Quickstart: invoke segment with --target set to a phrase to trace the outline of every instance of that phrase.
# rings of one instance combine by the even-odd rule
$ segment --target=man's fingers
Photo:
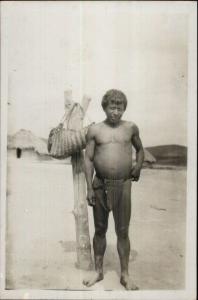
[[[131,174],[132,178],[136,178],[137,176],[137,174],[135,172]]]
[[[95,197],[92,197],[92,204],[94,207],[95,203]]]
[[[132,180],[133,181],[138,181],[139,179],[139,177],[134,177],[133,175]]]
[[[88,200],[88,204],[89,206],[93,206],[92,202]]]
[[[88,203],[90,206],[94,206],[95,204],[95,198],[87,198]]]

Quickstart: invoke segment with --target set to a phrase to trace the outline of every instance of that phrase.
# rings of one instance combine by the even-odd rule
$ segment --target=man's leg
[[[106,211],[102,208],[102,214],[97,210],[99,209],[94,208],[94,216],[95,228],[95,232],[93,240],[93,245],[95,262],[95,266],[96,272],[101,276],[99,277],[103,277],[103,259],[106,248],[106,233],[108,225],[108,212]]]
[[[103,279],[103,261],[104,255],[106,248],[106,233],[108,225],[108,219],[109,213],[102,205],[100,200],[103,200],[99,197],[104,197],[104,192],[102,189],[100,190],[95,191],[96,200],[96,204],[93,208],[93,212],[95,228],[95,232],[93,240],[94,257],[95,263],[95,273],[90,279],[82,281],[87,286],[91,286],[97,282]]]
[[[121,276],[120,281],[123,286],[128,290],[134,290],[138,289],[132,282],[129,276],[128,265],[129,267],[130,244],[129,236],[128,233],[130,221],[131,213],[131,183],[130,181],[126,181],[123,185],[123,190],[121,187],[116,193],[115,197],[118,197],[117,202],[113,210],[113,214],[115,223],[115,228],[117,236],[117,248],[120,260],[121,270]]]

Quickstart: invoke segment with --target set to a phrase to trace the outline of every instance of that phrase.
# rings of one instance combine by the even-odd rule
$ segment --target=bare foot
[[[120,283],[124,286],[126,290],[137,290],[139,289],[132,281],[128,275],[122,275],[120,279]]]
[[[93,285],[97,282],[103,280],[104,277],[102,273],[99,273],[95,272],[92,277],[88,279],[84,279],[83,282],[83,284],[87,286],[88,287],[92,286]]]

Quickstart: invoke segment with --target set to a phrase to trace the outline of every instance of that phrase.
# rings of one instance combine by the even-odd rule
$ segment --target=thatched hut
[[[66,159],[60,160],[55,159],[50,156],[48,152],[47,146],[47,142],[48,141],[43,138],[36,137],[31,131],[22,129],[18,131],[18,132],[11,136],[8,136],[7,141],[8,154],[8,158],[11,159],[21,158],[26,159],[30,161],[47,161],[49,162],[69,164],[71,163],[71,159],[70,157]]]
[[[156,163],[156,160],[154,156],[145,148],[144,149],[144,162],[143,166],[146,167],[152,167],[153,164]],[[133,152],[133,161],[134,163],[136,159],[136,155],[134,150]]]
[[[26,157],[32,158],[35,157],[36,159],[37,155],[40,155],[49,156],[47,149],[47,145],[42,139],[35,136],[31,131],[22,129],[12,136],[9,136],[8,139],[7,147],[10,152],[10,153],[15,154],[17,158]]]
[[[157,162],[156,161],[155,157],[146,149],[144,147],[144,156],[145,154],[144,162],[153,163]]]
[[[145,156],[143,166],[144,167],[152,168],[154,163],[156,163],[156,159],[155,158],[148,150],[144,148],[144,154]]]

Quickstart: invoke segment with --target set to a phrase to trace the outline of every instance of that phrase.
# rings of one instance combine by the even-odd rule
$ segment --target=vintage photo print
[[[1,299],[85,299],[194,300],[196,296],[196,107],[196,20],[196,2],[144,1],[1,1],[1,8],[1,256],[0,267]]]

